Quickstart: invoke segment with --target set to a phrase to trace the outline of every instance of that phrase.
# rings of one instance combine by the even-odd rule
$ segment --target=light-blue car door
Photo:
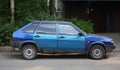
[[[62,51],[76,51],[74,52],[80,51],[84,51],[85,43],[85,37],[83,36],[78,35],[79,32],[71,25],[69,24],[58,24],[58,32],[59,30],[58,35],[58,49]]]
[[[39,46],[41,48],[48,51],[56,50],[57,48],[57,39],[56,28],[56,24],[54,23],[47,23],[49,24],[45,23],[41,23],[37,29],[33,36],[33,39]]]

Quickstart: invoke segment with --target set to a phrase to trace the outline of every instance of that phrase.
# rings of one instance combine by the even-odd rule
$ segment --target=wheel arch
[[[104,44],[100,42],[98,42],[96,43],[91,44],[89,48],[88,49],[88,54],[90,50],[94,45],[99,45],[103,47],[105,51],[106,54],[106,48]]]
[[[36,47],[37,51],[41,50],[41,49],[38,44],[37,44],[34,42],[23,42],[21,45],[20,49],[22,49],[25,45],[30,44],[34,45]]]

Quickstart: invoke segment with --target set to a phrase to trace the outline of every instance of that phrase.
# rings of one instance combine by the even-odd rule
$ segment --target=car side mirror
[[[78,33],[79,36],[83,36],[83,33]]]

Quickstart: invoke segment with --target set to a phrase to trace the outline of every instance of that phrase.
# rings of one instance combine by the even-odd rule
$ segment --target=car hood
[[[88,34],[86,38],[88,39],[86,40],[95,41],[111,41],[112,39],[111,38],[98,35],[92,34]]]

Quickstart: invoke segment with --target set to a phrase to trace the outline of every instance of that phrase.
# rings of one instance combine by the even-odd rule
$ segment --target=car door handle
[[[64,36],[60,36],[59,38],[66,38]]]
[[[39,35],[35,35],[37,36],[33,36],[36,37],[41,37]]]

